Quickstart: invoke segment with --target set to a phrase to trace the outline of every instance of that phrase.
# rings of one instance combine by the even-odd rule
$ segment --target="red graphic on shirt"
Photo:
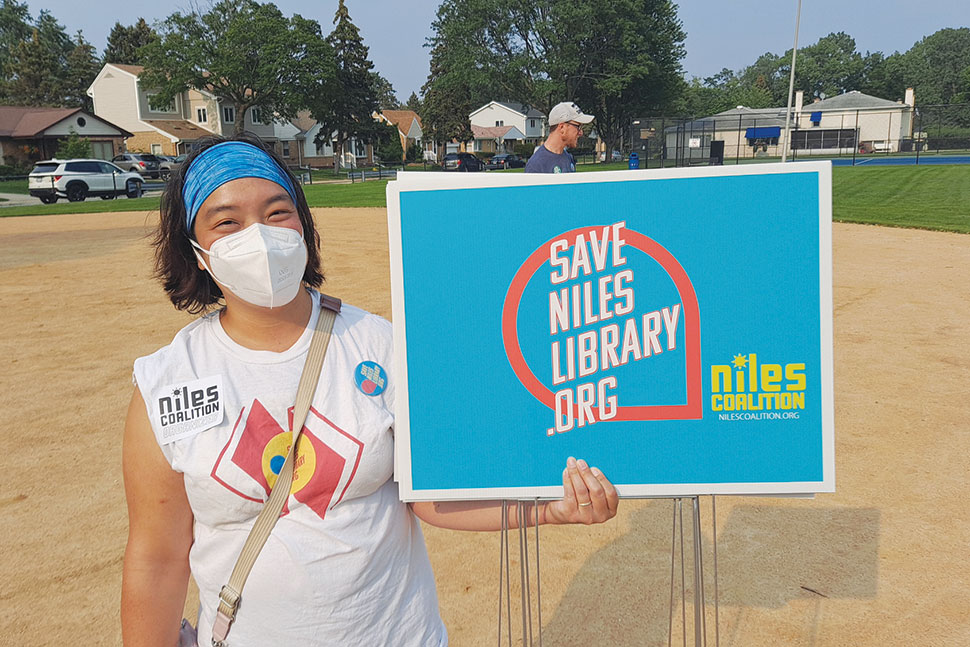
[[[342,500],[355,476],[361,457],[363,443],[341,429],[311,408],[299,439],[294,461],[293,480],[290,491],[292,497],[311,508],[322,520],[327,511]],[[252,501],[264,502],[268,496],[289,450],[291,435],[288,430],[283,428],[258,400],[254,400],[248,412],[243,409],[229,440],[217,459],[211,474],[214,479],[235,494]],[[256,482],[264,495],[258,499],[229,484],[247,477]],[[292,425],[293,411],[288,409],[288,427]],[[230,461],[222,461],[226,453],[230,453]],[[284,507],[283,514],[290,512],[288,503]]]

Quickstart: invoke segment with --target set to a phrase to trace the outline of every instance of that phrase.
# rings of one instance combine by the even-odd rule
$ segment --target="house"
[[[93,157],[108,160],[123,150],[124,139],[133,135],[119,126],[79,108],[62,108],[7,106],[0,106],[0,156],[4,163],[16,163],[25,164],[41,159],[48,159],[53,157],[62,140],[73,132],[91,141]]]
[[[914,102],[913,88],[908,88],[904,101],[891,101],[854,91],[803,105],[803,92],[797,91],[790,119],[790,152],[795,155],[843,155],[858,152],[898,152],[913,148]],[[688,121],[664,128],[665,158],[708,160],[712,141],[724,142],[724,158],[781,157],[787,107],[756,109],[739,106],[709,117]],[[634,139],[634,149],[646,149],[648,137],[641,131],[640,140]]]
[[[546,133],[546,116],[537,110],[518,103],[492,101],[469,114],[469,119],[474,139],[468,150],[475,152],[511,152],[517,142],[534,145],[541,143]]]
[[[402,161],[405,157],[409,147],[415,146],[422,150],[425,159],[437,159],[437,144],[432,141],[423,142],[423,132],[420,117],[412,110],[385,110],[373,113],[373,117],[377,120],[396,127],[400,138],[402,151]]]
[[[488,127],[478,126],[473,124],[471,128],[474,140],[474,144],[469,150],[476,152],[488,152],[495,153],[514,152],[515,143],[527,141],[525,136],[516,126],[500,126]]]
[[[153,98],[158,94],[150,88],[143,88],[138,78],[144,68],[138,65],[110,64],[104,66],[87,90],[87,94],[92,98],[95,114],[116,123],[134,134],[126,142],[127,150],[172,155],[188,152],[196,141],[212,134],[227,136],[233,133],[237,116],[233,106],[226,105],[211,93],[193,89],[184,91],[167,104],[162,104]],[[262,115],[256,110],[249,110],[246,115],[245,129],[268,141],[276,141],[272,115]]]
[[[142,86],[139,77],[143,70],[143,66],[108,63],[104,66],[87,91],[93,102],[95,114],[121,126],[131,133],[125,144],[128,151],[175,155],[192,150],[198,140],[211,135],[230,136],[234,133],[238,116],[234,107],[205,90],[188,89],[177,95],[172,102],[164,105],[153,99],[158,93]],[[312,119],[307,122],[308,114],[291,122],[277,120],[275,116],[262,114],[258,109],[252,108],[246,111],[244,129],[271,143],[287,162],[295,165],[333,166],[332,149],[314,147],[312,135],[308,139],[306,134],[316,126]],[[363,155],[357,155],[358,146],[346,164],[369,163],[372,159],[371,146],[363,146]]]

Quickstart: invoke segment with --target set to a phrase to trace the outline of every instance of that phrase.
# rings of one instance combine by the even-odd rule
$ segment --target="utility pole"
[[[790,80],[783,142],[782,159],[782,163],[787,162],[787,158],[790,136],[790,124],[793,99],[795,70],[800,19],[801,4],[801,0],[798,0],[797,6],[795,32],[790,74]]]

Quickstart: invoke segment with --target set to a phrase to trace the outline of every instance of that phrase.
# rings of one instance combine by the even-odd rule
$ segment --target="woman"
[[[124,563],[121,618],[125,645],[174,645],[190,571],[200,588],[200,642],[208,643],[220,591],[271,488],[289,444],[289,420],[312,331],[321,308],[319,240],[303,193],[280,159],[245,134],[231,140],[212,139],[187,158],[170,179],[161,203],[161,221],[155,240],[156,270],[174,306],[196,314],[224,304],[180,330],[170,345],[134,362],[135,387],[126,421],[123,456],[130,528]],[[291,497],[251,571],[227,644],[235,645],[446,645],[448,640],[438,612],[434,582],[417,517],[435,526],[467,530],[500,530],[500,502],[400,503],[393,475],[393,382],[378,390],[352,379],[362,361],[388,370],[392,360],[390,323],[346,304],[337,317],[310,414],[298,444]],[[600,471],[570,458],[563,474],[564,499],[529,508],[532,523],[598,523],[616,515],[617,492]]]

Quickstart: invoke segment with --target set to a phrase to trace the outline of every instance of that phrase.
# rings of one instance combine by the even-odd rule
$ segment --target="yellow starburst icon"
[[[748,361],[745,355],[736,354],[733,359],[732,364],[737,368],[742,368],[746,366]]]

